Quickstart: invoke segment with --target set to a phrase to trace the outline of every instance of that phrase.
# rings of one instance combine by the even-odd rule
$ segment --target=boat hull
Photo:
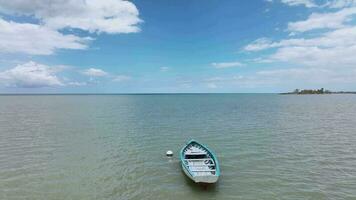
[[[183,171],[188,178],[189,178],[196,183],[207,183],[212,184],[217,182],[219,177],[217,176],[192,176],[190,173],[182,163],[182,167]]]
[[[181,162],[182,169],[186,176],[196,183],[209,183],[207,184],[215,183],[218,181],[220,174],[220,170],[218,161],[214,153],[209,149],[205,146],[193,140],[191,140],[191,141],[187,143],[187,145],[183,147],[180,154]],[[199,145],[208,151],[210,156],[214,160],[216,169],[216,174],[214,175],[199,175],[192,173],[184,163],[184,149],[189,145],[193,143],[195,143]]]

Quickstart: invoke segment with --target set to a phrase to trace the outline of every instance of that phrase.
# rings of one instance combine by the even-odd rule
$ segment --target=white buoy
[[[173,156],[173,152],[170,150],[169,149],[166,153],[166,156],[170,156],[169,157]]]

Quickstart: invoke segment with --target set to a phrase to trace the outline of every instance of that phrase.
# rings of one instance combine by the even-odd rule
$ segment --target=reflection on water
[[[356,199],[356,95],[289,96],[262,94],[219,94],[217,95],[124,95],[82,96],[78,95],[22,96],[0,96],[0,199],[77,199],[238,199]],[[185,176],[181,169],[178,153],[181,147],[190,139],[195,139],[209,146],[217,154],[222,173],[218,183],[207,187],[195,184]],[[169,148],[175,152],[173,158],[166,158],[165,153]]]

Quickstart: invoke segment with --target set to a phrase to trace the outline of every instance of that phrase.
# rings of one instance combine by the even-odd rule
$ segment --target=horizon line
[[[166,92],[168,93],[163,92],[159,92],[155,93],[156,92],[151,93],[148,92],[144,93],[0,93],[0,95],[6,96],[7,95],[53,95],[175,95],[179,94],[184,95],[205,94],[281,94],[278,92],[210,92],[212,93],[206,92]]]

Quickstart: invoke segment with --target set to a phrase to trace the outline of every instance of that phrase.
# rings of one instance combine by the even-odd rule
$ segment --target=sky
[[[226,93],[269,93],[290,91],[299,88],[324,88],[332,90],[356,91],[356,0],[252,0],[248,1],[230,0],[136,0],[130,1],[114,0],[0,0],[0,93]]]

